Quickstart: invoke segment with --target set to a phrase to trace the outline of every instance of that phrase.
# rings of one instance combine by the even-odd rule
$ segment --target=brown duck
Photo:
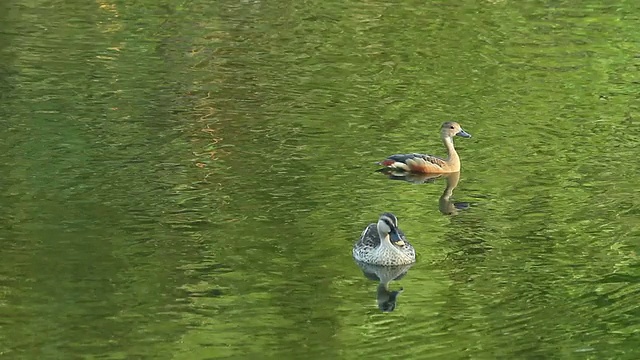
[[[424,154],[415,153],[409,154],[397,154],[390,156],[379,163],[387,168],[395,170],[399,170],[416,173],[438,174],[445,173],[460,172],[460,159],[455,149],[453,139],[456,136],[467,138],[471,137],[470,133],[465,132],[457,122],[446,122],[442,124],[440,134],[448,153],[447,159],[443,159],[435,156]]]

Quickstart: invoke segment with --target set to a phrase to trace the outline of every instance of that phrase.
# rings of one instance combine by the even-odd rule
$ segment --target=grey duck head
[[[400,245],[404,245],[403,240],[399,233],[398,228],[398,222],[397,217],[393,214],[389,212],[384,212],[380,217],[377,224],[377,228],[380,235],[385,237],[389,234],[390,241],[394,244]]]

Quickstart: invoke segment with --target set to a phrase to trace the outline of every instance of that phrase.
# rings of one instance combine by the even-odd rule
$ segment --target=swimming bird
[[[374,265],[393,266],[410,264],[415,262],[415,250],[411,244],[407,241],[405,235],[398,227],[398,221],[395,215],[386,211],[379,218],[378,222],[369,224],[362,233],[359,239],[353,246],[353,256],[355,260]]]
[[[415,153],[409,154],[395,154],[378,163],[388,168],[419,173],[451,173],[460,171],[460,159],[454,147],[453,137],[458,136],[468,138],[472,136],[464,131],[457,122],[446,122],[442,124],[440,134],[448,153],[447,159],[443,159],[435,156],[424,154]]]

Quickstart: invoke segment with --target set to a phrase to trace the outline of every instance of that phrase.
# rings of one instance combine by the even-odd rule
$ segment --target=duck
[[[453,139],[456,135],[465,138],[471,138],[470,134],[463,130],[459,123],[455,122],[444,122],[441,126],[440,134],[443,142],[449,154],[446,159],[441,158],[431,155],[417,153],[405,154],[397,154],[389,156],[378,164],[391,169],[417,173],[437,174],[459,172],[460,170],[460,159],[455,149]]]
[[[415,262],[416,255],[414,247],[407,241],[405,235],[398,227],[398,220],[396,216],[390,212],[386,212],[381,215],[376,223],[372,223],[367,226],[362,233],[358,241],[354,244],[352,253],[355,260],[368,264],[386,266],[395,266],[411,264]]]

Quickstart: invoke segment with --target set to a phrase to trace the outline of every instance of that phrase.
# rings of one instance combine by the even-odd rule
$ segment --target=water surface
[[[123,358],[174,359],[250,358],[497,359],[637,359],[640,345],[638,324],[640,204],[637,196],[640,38],[636,29],[640,5],[629,1],[565,1],[367,2],[197,1],[79,2],[10,0],[0,3],[0,129],[0,356],[23,359]],[[377,282],[367,278],[351,258],[351,247],[364,227],[384,211],[393,211],[419,255],[418,261],[389,290],[404,289],[393,312],[381,312],[377,305]],[[391,180],[375,171],[374,162],[396,152],[445,153],[436,132],[444,120],[458,120],[474,138],[455,140],[464,166],[456,185],[442,178],[420,184]]]

